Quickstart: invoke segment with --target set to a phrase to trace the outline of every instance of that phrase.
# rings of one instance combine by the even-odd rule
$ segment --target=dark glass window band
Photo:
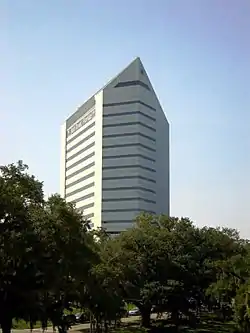
[[[91,173],[83,177],[82,177],[71,183],[66,185],[65,188],[67,189],[77,184],[90,178],[94,177],[95,173],[96,172],[91,172]]]
[[[71,147],[67,149],[66,148],[66,153],[68,153],[75,149],[76,148],[80,145],[85,142],[89,139],[95,135],[95,132],[93,132],[91,133],[83,139]]]
[[[89,198],[94,197],[94,193],[90,193],[90,194],[84,196],[80,198],[73,200],[72,201],[72,202],[77,203],[81,201],[85,200]]]
[[[106,138],[126,137],[133,136],[139,136],[147,139],[151,141],[156,142],[156,139],[149,136],[143,134],[139,132],[132,132],[130,133],[123,133],[113,134],[103,135],[104,140]]]
[[[127,155],[123,155],[107,156],[103,156],[102,158],[103,160],[108,159],[112,159],[127,158],[139,157],[143,159],[148,160],[152,162],[155,162],[155,159],[150,158],[141,154],[125,154]]]
[[[156,180],[149,178],[138,175],[133,175],[135,176],[127,176],[111,177],[103,177],[103,180],[118,180],[133,179],[139,179],[147,181],[154,183],[156,183]]]
[[[142,212],[146,212],[151,214],[155,214],[155,212],[153,211],[146,210],[146,211],[143,209],[110,209],[112,210],[106,209],[108,210],[103,209],[102,212],[105,213],[126,212],[135,212],[135,213],[139,212],[137,213]]]
[[[66,180],[67,180],[75,176],[88,169],[95,165],[95,162],[93,162],[84,167],[78,170],[67,176],[66,175]],[[70,184],[66,185],[69,186],[69,185]]]
[[[133,221],[129,220],[112,220],[110,221],[103,221],[103,224],[109,224],[107,223],[113,224],[118,223],[116,224],[123,223],[128,223],[132,225]]]
[[[135,142],[137,143],[122,144],[118,144],[108,145],[104,144],[103,147],[104,150],[115,148],[119,148],[140,147],[148,150],[154,152],[156,152],[156,149],[154,148],[152,148],[146,145],[139,143]]]
[[[88,184],[73,191],[69,193],[66,193],[66,198],[70,197],[71,196],[81,192],[94,186],[96,184],[93,182],[89,184]]]
[[[103,117],[106,118],[119,116],[134,115],[140,115],[155,122],[156,120],[155,118],[144,113],[140,111],[130,111],[125,112],[119,112],[107,114],[104,114]]]
[[[136,81],[130,81],[120,82],[114,87],[117,88],[123,87],[136,86],[140,86],[148,90],[149,91],[151,91],[150,87],[146,84],[143,82],[139,80],[134,80]]]
[[[67,162],[73,159],[78,156],[85,151],[86,151],[91,148],[95,146],[95,142],[92,142],[92,143],[82,149],[76,153],[67,158],[66,161]]]
[[[95,156],[95,152],[93,152],[88,155],[77,161],[71,165],[67,167],[66,166],[66,171],[67,171],[82,163],[87,160],[94,156]]]
[[[77,120],[83,116],[95,106],[95,96],[93,96],[80,107],[78,109],[75,113],[66,120],[66,123],[67,129],[71,127]]]
[[[70,202],[77,203],[79,202],[93,197],[95,194],[94,192],[87,194],[82,197],[71,201],[70,199]]]
[[[88,214],[89,215],[84,215],[84,212],[83,215],[86,220],[87,220],[94,217],[94,213]]]
[[[139,168],[143,170],[146,170],[152,172],[156,172],[156,170],[152,168],[145,167],[140,165],[126,165],[124,166],[111,166],[103,167],[103,170],[110,170],[115,169],[117,170],[122,169],[120,170],[124,169]]]
[[[85,211],[83,210],[88,209],[94,207],[94,203],[90,203],[90,204],[85,205],[76,209],[79,211]]]
[[[155,111],[157,110],[153,107],[139,100],[134,100],[136,101],[129,101],[113,103],[109,103],[103,104],[103,107],[110,107],[126,105],[140,104],[144,106],[153,111]]]
[[[107,188],[103,188],[102,191],[117,191],[134,190],[140,190],[145,192],[149,192],[155,194],[157,193],[154,190],[145,188],[143,187],[136,187],[130,186],[132,187],[121,187]]]
[[[106,201],[107,203],[110,202],[122,202],[126,201],[124,202],[135,201],[141,201],[149,203],[156,204],[156,201],[143,198],[139,197],[132,197],[128,198],[110,198],[101,200],[105,203]]]
[[[103,125],[103,128],[120,127],[135,125],[138,125],[146,128],[154,132],[156,132],[156,129],[141,122],[137,121],[133,122],[121,123],[113,124],[109,124]]]
[[[92,123],[85,128],[81,130],[78,134],[68,140],[67,143],[68,144],[72,142],[77,138],[82,135],[90,129],[95,126],[95,122]]]

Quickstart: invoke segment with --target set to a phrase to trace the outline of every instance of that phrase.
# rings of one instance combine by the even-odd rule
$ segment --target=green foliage
[[[43,184],[27,172],[29,168],[21,162],[14,164],[0,168],[0,323],[4,333],[9,333],[12,323],[24,327],[27,321],[33,329],[39,321],[44,329],[50,322],[62,332],[66,331],[67,326],[62,314],[73,314],[75,308],[84,309],[86,315],[91,319],[92,327],[97,331],[105,330],[117,323],[126,312],[135,306],[139,308],[144,328],[150,326],[150,315],[153,309],[157,312],[167,312],[171,314],[171,323],[178,328],[184,315],[190,327],[197,325],[202,310],[218,312],[222,320],[227,321],[233,315],[239,331],[247,333],[250,329],[250,305],[249,301],[250,283],[250,246],[246,240],[242,240],[236,230],[225,228],[198,228],[187,218],[177,218],[144,214],[138,216],[135,227],[111,239],[104,229],[90,230],[88,221],[71,205],[56,194],[45,200],[43,192]]]
[[[111,239],[107,242],[102,254],[110,272],[113,276],[112,280],[122,296],[127,302],[133,302],[141,311],[143,326],[149,326],[152,307],[156,308],[158,312],[165,311],[172,313],[172,318],[176,325],[179,326],[180,315],[184,314],[193,320],[193,310],[199,313],[202,305],[210,306],[212,299],[217,300],[216,289],[222,294],[222,286],[219,286],[219,269],[223,268],[222,264],[244,254],[244,244],[235,230],[214,228],[196,228],[189,219],[170,218],[165,216],[152,216],[143,213],[137,219],[136,227],[123,233],[115,239]],[[223,302],[231,300],[232,294],[228,291],[234,287],[223,279],[223,287],[226,291],[227,296],[224,295]]]
[[[38,181],[27,173],[27,166],[20,162],[16,165],[1,167],[0,188],[0,312],[0,321],[3,331],[9,332],[13,318],[29,321],[32,327],[37,320],[41,320],[44,327],[50,319],[58,326],[63,309],[67,307],[70,300],[74,298],[74,294],[80,284],[86,283],[88,273],[95,259],[93,248],[93,240],[87,233],[87,225],[81,214],[77,213],[73,206],[67,203],[57,195],[51,197],[46,201],[43,196],[42,183]]]

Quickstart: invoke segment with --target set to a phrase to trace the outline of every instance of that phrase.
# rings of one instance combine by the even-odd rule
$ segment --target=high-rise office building
[[[86,217],[91,220],[93,227],[103,227],[111,234],[116,234],[132,226],[136,216],[142,211],[159,214],[169,214],[170,199],[169,180],[169,125],[145,70],[140,59],[136,58],[133,62],[103,88],[83,104],[62,126],[61,143],[61,194],[68,202],[75,202],[77,208],[81,209]]]

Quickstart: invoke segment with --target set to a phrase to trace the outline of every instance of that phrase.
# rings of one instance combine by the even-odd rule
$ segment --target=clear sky
[[[137,56],[140,56],[154,86],[171,125],[171,214],[177,216],[188,216],[199,225],[225,225],[238,228],[244,236],[250,237],[250,0],[53,0],[0,0],[0,164],[6,164],[22,159],[44,184],[46,195],[59,190],[60,124],[83,102]]]

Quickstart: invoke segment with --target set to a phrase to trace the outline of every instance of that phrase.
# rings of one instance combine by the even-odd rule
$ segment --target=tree
[[[127,302],[131,302],[139,308],[142,318],[142,325],[147,328],[150,324],[150,315],[153,305],[161,301],[173,286],[173,281],[175,281],[180,273],[180,266],[171,258],[172,248],[171,235],[168,229],[162,227],[162,220],[169,219],[166,217],[157,217],[145,214],[138,216],[136,227],[123,233],[116,238],[110,240],[106,247],[104,255],[107,265],[113,271],[113,284],[115,280],[122,296]]]
[[[231,312],[234,312],[234,319],[240,332],[248,332],[250,328],[250,303],[249,299],[250,267],[250,248],[247,241],[239,239],[235,239],[238,250],[234,254],[215,263],[215,267],[217,275],[217,279],[210,286],[207,291],[209,295],[212,295],[217,301],[221,308],[222,315],[226,320],[224,310],[226,304],[228,309],[229,307]]]
[[[172,313],[172,321],[178,326],[181,313],[187,315],[193,321],[194,316],[192,312],[195,306],[198,316],[202,304],[207,302],[206,292],[208,287],[217,281],[217,274],[216,263],[220,260],[226,260],[241,252],[241,241],[237,232],[231,229],[197,228],[188,218],[170,218],[166,216],[154,216],[143,214],[138,217],[136,227],[125,232],[116,238],[109,241],[103,253],[106,264],[112,271],[113,276],[112,283],[116,283],[124,299],[135,304],[139,308],[142,318],[142,326],[150,326],[150,314],[153,306],[157,306],[158,311],[167,311]]]
[[[120,319],[123,314],[125,302],[131,302],[139,308],[144,328],[150,326],[150,314],[154,306],[159,311],[170,311],[172,320],[176,327],[180,324],[182,315],[188,316],[190,325],[200,314],[201,306],[215,304],[226,321],[229,312],[234,312],[235,321],[242,333],[250,330],[250,303],[249,299],[250,267],[250,246],[246,240],[242,240],[236,230],[225,228],[198,228],[187,218],[180,218],[142,214],[137,218],[135,227],[122,233],[117,237],[111,239],[103,229],[89,231],[89,224],[73,205],[56,195],[44,200],[43,185],[33,176],[28,174],[28,167],[21,162],[0,168],[0,324],[4,333],[10,333],[13,318],[21,318],[29,322],[32,328],[36,321],[40,321],[45,329],[49,320],[63,333],[67,324],[62,319],[63,312],[75,304],[88,309],[95,323],[96,331],[106,330]]]
[[[114,273],[111,266],[110,268],[107,262],[105,254],[110,238],[103,228],[91,231],[95,240],[94,247],[95,245],[95,252],[98,256],[98,260],[92,266],[90,273],[90,278],[85,291],[82,295],[83,300],[81,304],[83,306],[87,306],[91,314],[91,323],[96,324],[90,326],[98,332],[103,330],[106,331],[112,325],[116,325],[124,314],[125,312],[125,303],[119,292],[118,286],[115,281]]]
[[[35,255],[42,252],[42,246],[36,233],[34,227],[30,223],[30,212],[36,208],[40,210],[44,203],[42,188],[42,183],[25,173],[27,166],[20,161],[17,166],[12,165],[0,168],[1,175],[0,180],[0,278],[0,321],[3,332],[10,332],[13,317],[24,316],[24,304],[31,309],[31,303],[36,299],[35,286],[40,283],[40,277],[37,270],[38,259]]]
[[[75,210],[73,205],[67,203],[57,195],[52,196],[46,201],[43,196],[42,183],[27,173],[28,167],[21,162],[16,165],[12,164],[1,168],[0,187],[0,312],[0,323],[4,333],[10,332],[13,318],[22,318],[33,323],[38,320],[42,320],[44,327],[49,319],[59,325],[58,319],[69,303],[77,297],[77,292],[83,284],[87,284],[88,273],[92,266],[92,261],[96,257],[93,246],[93,237],[87,231],[87,224],[82,215]]]

